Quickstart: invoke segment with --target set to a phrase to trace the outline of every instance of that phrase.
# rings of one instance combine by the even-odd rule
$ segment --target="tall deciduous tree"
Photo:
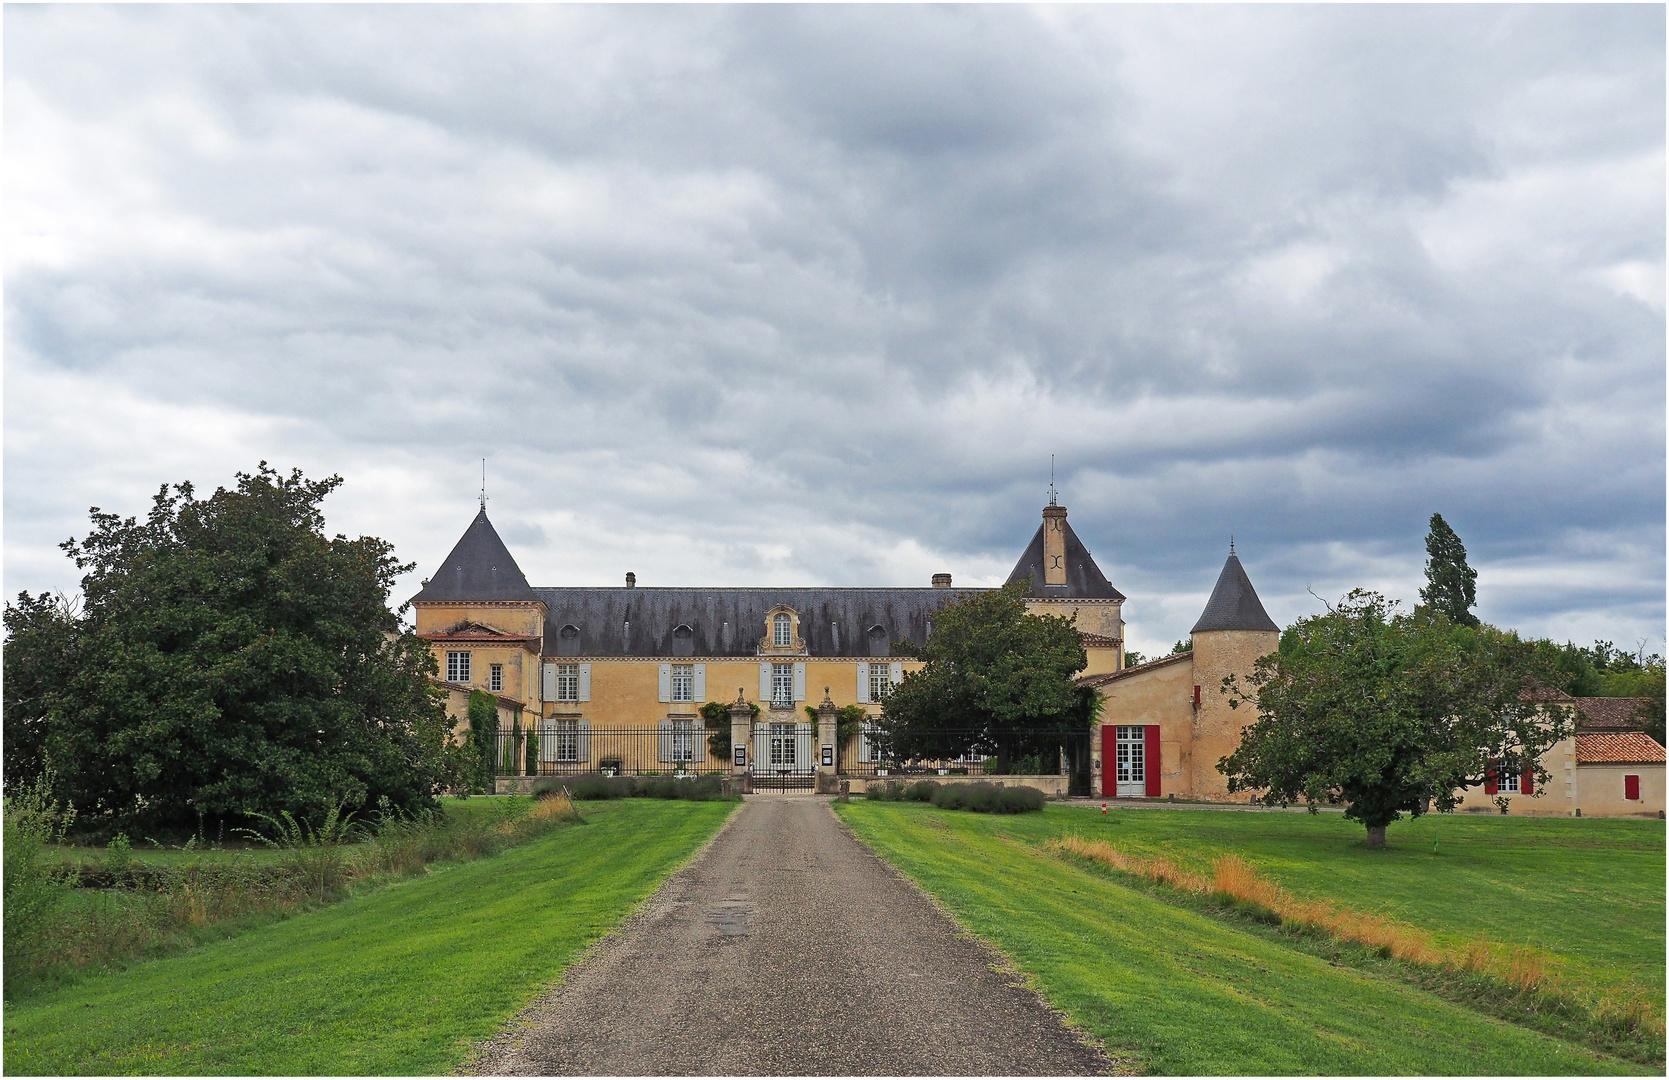
[[[1256,791],[1267,805],[1345,803],[1346,815],[1368,828],[1368,846],[1383,846],[1386,826],[1402,816],[1454,808],[1462,788],[1482,785],[1490,775],[1532,774],[1544,785],[1548,777],[1539,756],[1575,728],[1570,709],[1544,700],[1544,691],[1557,683],[1557,671],[1535,644],[1488,626],[1462,626],[1428,612],[1401,614],[1381,595],[1356,589],[1327,613],[1301,620],[1283,633],[1277,653],[1259,659],[1245,685],[1232,676],[1223,681],[1232,707],[1254,706],[1260,715],[1244,732],[1239,747],[1217,765],[1229,778],[1229,791]]]
[[[1479,621],[1470,611],[1476,603],[1476,571],[1468,565],[1466,549],[1459,537],[1437,512],[1430,519],[1426,547],[1428,559],[1424,567],[1428,585],[1420,591],[1421,600],[1426,607],[1454,624],[1478,627]]]
[[[1001,772],[1019,756],[1051,753],[1087,732],[1097,702],[1094,692],[1077,686],[1073,678],[1088,662],[1081,637],[1069,619],[1027,614],[1021,589],[1013,588],[968,594],[935,613],[932,633],[922,650],[908,650],[926,663],[906,676],[884,701],[880,740],[887,752],[898,759],[941,760],[973,753],[995,754]]]
[[[406,570],[380,538],[325,538],[319,502],[342,481],[279,475],[263,462],[255,475],[238,474],[236,487],[199,500],[188,483],[160,489],[144,521],[92,510],[92,533],[62,545],[84,573],[80,613],[55,612],[39,598],[23,595],[5,611],[6,774],[9,785],[51,766],[58,798],[75,803],[81,818],[131,830],[188,826],[285,811],[316,820],[331,807],[372,808],[383,795],[403,810],[424,807],[458,764],[447,748],[448,720],[428,681],[436,666],[427,644],[402,629],[385,602],[395,577]],[[10,743],[14,729],[30,734],[17,748]]]

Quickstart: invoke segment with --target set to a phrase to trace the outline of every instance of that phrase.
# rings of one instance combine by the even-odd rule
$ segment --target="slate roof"
[[[437,601],[530,601],[538,598],[482,509],[477,515],[440,567],[414,598],[414,602]]]
[[[1266,613],[1238,558],[1231,550],[1201,617],[1190,632],[1237,630],[1279,631],[1278,627]]]
[[[1665,764],[1665,748],[1643,732],[1593,732],[1576,734],[1576,756],[1578,764]]]
[[[1036,598],[1087,598],[1124,600],[1124,595],[1114,588],[1099,569],[1088,550],[1065,519],[1060,518],[1064,533],[1067,573],[1066,586],[1049,586],[1045,584],[1044,567],[1044,528],[1041,524],[1023,553],[1005,584],[1028,583],[1030,587],[1029,596]]]
[[[810,657],[860,657],[890,654],[890,650],[872,651],[870,629],[880,626],[879,641],[925,645],[931,615],[953,599],[981,590],[958,588],[724,588],[568,587],[533,589],[548,609],[545,625],[544,655],[754,657],[767,632],[766,613],[781,604],[798,613],[800,634]],[[680,626],[689,628],[686,638],[674,634]],[[575,628],[571,637],[562,637],[566,627]]]

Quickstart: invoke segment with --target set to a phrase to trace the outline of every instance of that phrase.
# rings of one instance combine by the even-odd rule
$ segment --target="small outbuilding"
[[[1504,799],[1508,812],[1530,816],[1657,817],[1664,813],[1666,800],[1665,748],[1644,731],[1636,730],[1644,698],[1575,698],[1560,694],[1549,697],[1578,712],[1578,730],[1574,736],[1554,745],[1540,760],[1552,779],[1545,790],[1536,792],[1533,774],[1497,776],[1479,788],[1468,788],[1458,809],[1480,812],[1499,810],[1498,801]]]

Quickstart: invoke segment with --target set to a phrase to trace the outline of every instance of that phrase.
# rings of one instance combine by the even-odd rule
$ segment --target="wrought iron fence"
[[[710,731],[699,721],[670,720],[653,727],[621,728],[593,727],[588,720],[547,720],[497,733],[489,766],[496,777],[568,776],[595,773],[620,775],[732,773],[739,764],[753,774],[756,787],[808,788],[823,759],[815,724],[761,721],[754,725],[753,737],[745,747],[730,747],[730,730]],[[999,775],[998,755],[990,751],[940,759],[902,759],[891,752],[878,732],[865,728],[834,747],[833,763],[840,776],[932,777],[938,775]],[[1080,772],[1087,792],[1089,769],[1089,733],[1063,735],[1057,731],[1016,732],[1006,774],[1072,775],[1075,789]]]
[[[1087,790],[1089,767],[1089,733],[1062,733],[1055,729],[1015,731],[1012,736],[1012,749],[1004,769],[995,747],[975,746],[972,751],[959,756],[939,758],[906,758],[896,754],[881,731],[867,727],[839,747],[837,768],[840,775],[864,777],[930,777],[938,775],[1067,775],[1076,777],[1081,771]],[[961,732],[926,733],[952,736],[945,741],[955,743]]]
[[[653,728],[593,728],[588,721],[542,720],[529,727],[498,731],[492,765],[497,777],[560,776],[598,773],[618,775],[731,773],[732,759],[715,752],[713,733],[699,722],[671,721]],[[722,734],[728,742],[728,728]]]

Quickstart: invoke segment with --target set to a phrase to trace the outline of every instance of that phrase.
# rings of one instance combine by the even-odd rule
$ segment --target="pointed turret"
[[[1279,628],[1265,611],[1244,569],[1231,545],[1231,550],[1201,617],[1192,629],[1191,633],[1232,630],[1269,631],[1278,632]]]
[[[1022,554],[1006,584],[1029,583],[1029,596],[1038,599],[1102,599],[1123,601],[1124,597],[1101,572],[1085,546],[1068,524],[1066,508],[1053,503],[1043,509],[1043,522]]]
[[[440,567],[414,598],[414,602],[524,601],[541,603],[482,508]]]

